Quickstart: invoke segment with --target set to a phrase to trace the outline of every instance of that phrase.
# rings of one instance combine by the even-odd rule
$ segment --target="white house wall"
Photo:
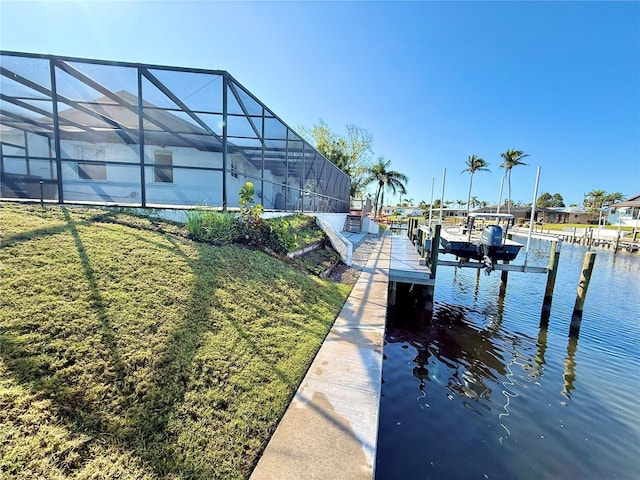
[[[613,212],[609,213],[607,220],[609,224],[616,225],[620,224],[623,226],[629,226],[634,227],[640,225],[640,221],[638,217],[640,211],[640,207],[627,207],[614,210]]]
[[[222,206],[222,171],[193,170],[178,167],[222,168],[222,152],[200,151],[192,148],[180,147],[166,147],[145,145],[145,154],[148,162],[145,168],[147,204],[195,205]],[[133,163],[133,165],[106,165],[106,180],[93,180],[81,179],[77,171],[77,161],[63,161],[64,198],[70,201],[104,201],[118,203],[136,203],[140,201],[141,192],[140,183],[140,167],[138,163],[138,145],[130,146],[123,144],[94,144],[76,141],[63,141],[63,157],[74,158],[76,146],[105,147],[105,155],[100,161]],[[150,165],[156,152],[172,152],[173,172],[173,182],[154,182],[154,167]],[[249,177],[238,172],[237,178],[228,173],[228,197],[231,205],[237,204],[240,190]],[[260,171],[254,168],[241,154],[228,155],[236,164],[240,172],[259,177]]]
[[[6,144],[2,146],[3,162],[4,173],[24,175],[28,174],[41,177],[44,179],[55,179],[55,169],[50,160],[46,159],[50,156],[48,138],[40,135],[28,133],[26,149],[12,146]],[[24,133],[20,132],[15,133],[2,131],[2,141],[10,144],[25,146],[25,137]],[[28,151],[29,167],[27,169],[26,155]],[[37,157],[44,157],[45,159],[35,158]]]
[[[27,136],[28,151],[30,157],[50,157],[50,149],[51,143],[47,137],[40,135],[28,133]]]

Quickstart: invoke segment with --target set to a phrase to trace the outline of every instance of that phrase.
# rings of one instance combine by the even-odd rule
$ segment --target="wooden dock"
[[[418,252],[416,247],[410,239],[403,235],[394,235],[392,238],[390,272],[389,280],[393,282],[405,283],[431,286],[435,285],[435,280],[432,275],[431,269],[424,259]],[[547,273],[549,268],[524,265],[495,263],[493,266],[495,271],[503,271],[527,273]],[[465,268],[473,268],[478,269],[485,268],[485,265],[479,262],[464,262],[442,259],[438,259],[437,266],[443,266]]]
[[[410,239],[403,235],[394,235],[392,238],[389,277],[389,281],[394,282],[432,286],[436,283],[432,277],[430,269],[418,252]]]

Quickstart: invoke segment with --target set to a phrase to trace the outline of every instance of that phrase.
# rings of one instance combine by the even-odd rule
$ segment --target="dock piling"
[[[548,269],[548,274],[544,298],[542,307],[540,327],[543,328],[547,328],[549,320],[553,295],[557,273],[561,246],[561,240],[557,241],[553,241],[551,246],[550,261]]]
[[[595,263],[596,253],[588,251],[586,252],[582,268],[580,280],[577,291],[576,300],[571,320],[569,336],[572,337],[577,337],[579,334],[580,326],[582,318],[584,304],[594,264]]]
[[[433,285],[426,286],[426,300],[425,307],[428,308],[433,309],[433,305],[435,282],[438,262],[439,246],[440,242],[441,226],[440,224],[435,224],[433,239],[431,243],[431,261],[430,266],[431,278],[433,281]]]
[[[508,278],[508,270],[502,270],[501,273],[500,285],[499,294],[500,297],[504,297],[506,293],[506,290]],[[509,260],[505,260],[502,264],[509,264]]]
[[[388,304],[391,306],[395,305],[396,301],[397,289],[397,282],[393,281],[389,281],[389,291]]]

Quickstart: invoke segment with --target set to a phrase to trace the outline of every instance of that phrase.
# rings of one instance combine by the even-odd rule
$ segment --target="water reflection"
[[[475,284],[474,293],[474,301],[477,302],[478,300],[480,288],[480,269],[477,269],[476,274]]]
[[[537,342],[536,344],[537,350],[536,354],[534,358],[534,365],[531,371],[531,375],[534,379],[538,379],[542,377],[543,372],[543,368],[545,364],[545,355],[547,348],[547,340],[548,332],[546,327],[541,327],[539,331]]]
[[[545,276],[510,274],[506,298],[498,297],[500,276],[485,277],[467,269],[442,269],[436,290],[435,312],[423,311],[419,289],[410,294],[399,289],[398,300],[388,317],[385,356],[376,475],[380,480],[404,478],[634,478],[640,468],[640,434],[637,409],[639,341],[640,307],[636,290],[640,280],[640,258],[600,251],[586,303],[580,339],[567,336],[585,249],[563,245],[553,305],[547,327],[539,329],[540,307],[545,289]],[[530,252],[531,265],[544,266],[549,256],[548,252],[538,258]]]
[[[406,342],[417,351],[414,361],[413,375],[418,381],[418,387],[422,393],[428,382],[434,382],[445,387],[450,395],[463,396],[476,401],[487,410],[491,409],[488,399],[493,389],[502,387],[501,379],[511,376],[510,364],[516,359],[532,371],[541,370],[541,364],[534,360],[534,354],[524,353],[523,339],[502,331],[501,326],[503,319],[504,299],[500,297],[494,307],[482,312],[474,311],[467,307],[436,303],[433,314],[424,308],[424,296],[419,288],[400,284],[396,290],[396,304],[389,309],[386,343]],[[526,338],[524,344],[533,344],[533,339]]]
[[[490,391],[485,380],[496,381],[499,375],[505,375],[508,370],[507,361],[517,360],[533,381],[540,379],[544,371],[548,332],[546,327],[540,327],[537,339],[521,334],[516,335],[501,331],[504,314],[504,297],[498,297],[496,303],[479,312],[464,306],[436,303],[432,313],[425,305],[425,293],[418,287],[399,284],[397,292],[398,298],[396,305],[390,307],[387,323],[387,343],[406,342],[416,349],[414,375],[420,382],[421,389],[425,381],[436,380],[443,384],[441,375],[430,375],[429,369],[439,369],[434,360],[441,363],[451,371],[447,385],[452,391],[474,398],[480,398]],[[575,382],[575,358],[578,342],[577,337],[569,337],[564,365],[564,386],[561,394],[569,398]],[[487,322],[478,322],[482,316]],[[535,353],[530,347],[535,343]]]
[[[548,331],[544,326],[540,328],[536,339],[522,333],[513,333],[503,328],[504,310],[504,297],[500,296],[481,311],[469,307],[436,302],[433,312],[425,308],[425,293],[419,287],[399,284],[396,293],[396,303],[388,311],[386,343],[402,343],[405,349],[413,347],[416,356],[412,358],[412,375],[416,379],[419,392],[416,399],[422,408],[430,408],[430,403],[444,391],[450,400],[459,399],[462,406],[478,415],[493,413],[495,424],[500,433],[497,439],[501,445],[513,436],[511,431],[518,421],[512,417],[512,410],[519,403],[515,400],[532,384],[538,385],[543,375],[546,363]],[[569,337],[565,359],[561,394],[569,400],[574,389],[577,345],[577,337]]]
[[[567,348],[567,354],[564,361],[563,388],[561,392],[564,397],[571,399],[571,391],[575,389],[574,384],[576,376],[575,369],[576,365],[575,356],[577,350],[578,338],[576,337],[570,337]]]

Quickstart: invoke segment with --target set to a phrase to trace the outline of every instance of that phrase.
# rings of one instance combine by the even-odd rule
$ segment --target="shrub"
[[[187,212],[187,219],[186,226],[191,237],[197,240],[220,245],[234,243],[238,238],[242,231],[242,221],[237,215],[233,213],[208,210],[199,208]]]
[[[259,204],[254,204],[255,188],[251,182],[246,182],[240,191],[240,214],[216,211],[199,208],[187,212],[186,226],[191,238],[201,241],[220,245],[234,243],[243,244],[258,249],[267,249],[279,254],[291,252],[315,243],[322,242],[325,238],[324,232],[316,225],[314,218],[302,214],[298,214],[266,220],[262,219],[263,207]]]
[[[202,221],[204,214],[203,210],[197,208],[195,209],[186,211],[186,227],[191,237],[197,239],[201,238],[203,236],[202,231]]]
[[[267,249],[279,254],[286,253],[287,250],[274,234],[271,225],[261,218],[256,218],[249,221],[244,219],[241,224],[241,235],[237,238],[237,242],[258,249]]]
[[[241,208],[240,211],[242,217],[246,222],[250,223],[257,221],[261,216],[264,210],[262,204],[254,204],[255,189],[252,182],[246,182],[239,192],[240,198],[239,203]]]

